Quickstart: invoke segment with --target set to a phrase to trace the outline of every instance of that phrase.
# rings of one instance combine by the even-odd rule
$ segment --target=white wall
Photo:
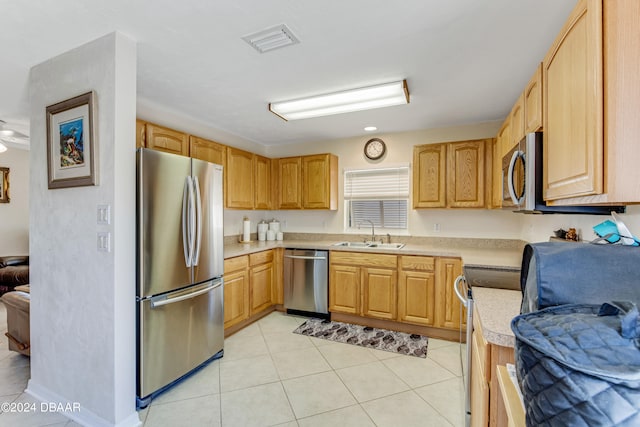
[[[10,203],[0,203],[0,256],[9,255],[28,255],[29,249],[29,152],[25,150],[9,147],[7,151],[0,154],[0,167],[9,167],[9,191]]]
[[[30,77],[31,139],[30,161],[31,167],[30,179],[31,325],[31,376],[27,392],[42,400],[57,402],[78,402],[82,408],[79,413],[65,414],[85,425],[139,425],[135,406],[135,177],[136,46],[133,41],[118,33],[113,33],[32,67]],[[96,110],[94,115],[100,176],[99,185],[48,190],[47,184],[46,135],[45,110],[47,106],[91,90],[95,91]],[[111,204],[112,219],[110,225],[97,225],[97,204]],[[97,252],[97,231],[111,232],[111,252]]]
[[[487,122],[472,125],[388,134],[369,134],[359,137],[292,145],[269,146],[266,154],[270,157],[281,157],[329,152],[339,156],[339,209],[335,211],[225,211],[225,235],[239,234],[243,216],[247,215],[252,219],[253,229],[259,219],[277,218],[281,221],[284,232],[342,233],[344,229],[343,188],[343,169],[348,168],[362,168],[412,163],[413,145],[441,142],[495,137],[500,126],[500,122]],[[409,234],[415,236],[499,238],[520,239],[522,217],[513,213],[496,210],[472,209],[411,209],[409,215]],[[378,137],[384,140],[387,146],[387,153],[381,161],[371,163],[363,154],[364,142],[373,137]],[[437,222],[440,226],[440,232],[434,232],[434,226]]]

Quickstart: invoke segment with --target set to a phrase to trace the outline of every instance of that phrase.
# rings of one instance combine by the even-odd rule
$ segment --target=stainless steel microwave
[[[613,211],[620,213],[625,212],[625,206],[547,206],[543,194],[543,178],[542,174],[543,150],[543,132],[527,133],[524,138],[502,158],[502,207],[523,213],[534,213],[543,214],[554,213],[577,214],[591,214],[608,215]]]

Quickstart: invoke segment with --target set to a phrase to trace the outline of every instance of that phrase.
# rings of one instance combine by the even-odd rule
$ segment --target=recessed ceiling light
[[[368,126],[364,128],[364,130],[369,132],[376,131],[377,129],[377,127],[373,126]]]

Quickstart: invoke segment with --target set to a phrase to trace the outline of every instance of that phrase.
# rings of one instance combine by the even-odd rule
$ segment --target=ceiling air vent
[[[277,26],[271,27],[262,31],[242,37],[243,41],[244,40],[260,53],[264,53],[276,49],[299,43],[299,40],[286,25],[282,24]]]

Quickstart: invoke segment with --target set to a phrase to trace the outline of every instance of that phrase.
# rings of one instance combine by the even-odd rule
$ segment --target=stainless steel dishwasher
[[[284,307],[288,313],[314,316],[324,318],[329,318],[328,305],[328,251],[305,249],[286,249],[284,256]]]

